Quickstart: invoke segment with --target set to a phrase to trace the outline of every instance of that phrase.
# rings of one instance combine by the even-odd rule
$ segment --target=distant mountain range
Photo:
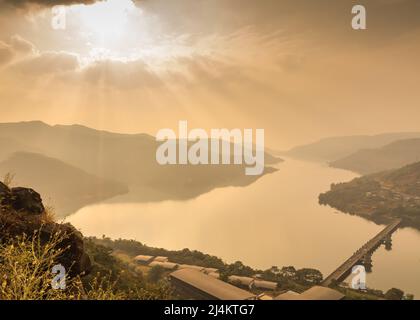
[[[363,149],[367,149],[380,148],[395,141],[402,140],[420,138],[420,132],[409,132],[405,133],[388,133],[376,135],[365,135],[351,136],[333,137],[322,139],[316,142],[296,147],[286,152],[278,153],[281,155],[312,161],[323,162],[327,162],[329,163],[348,156]]]
[[[161,166],[156,162],[155,155],[158,144],[152,136],[145,134],[120,134],[97,130],[78,125],[59,125],[51,126],[39,121],[10,123],[0,124],[0,174],[14,173],[19,184],[38,189],[43,194],[57,200],[54,204],[58,212],[67,214],[87,204],[110,198],[130,190],[131,201],[155,201],[173,199],[189,199],[218,187],[231,186],[245,186],[257,180],[259,176],[245,176],[245,167],[236,165],[204,166],[181,165]],[[266,153],[265,162],[268,166],[282,161]],[[265,174],[277,170],[271,167],[266,167]]]
[[[393,142],[380,148],[372,149],[363,149],[358,151],[338,160],[331,162],[332,167],[340,168],[357,172],[363,174],[367,174],[397,168],[416,162],[420,161],[420,139],[407,139]]]

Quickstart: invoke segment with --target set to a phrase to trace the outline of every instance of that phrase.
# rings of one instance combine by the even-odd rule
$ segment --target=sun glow
[[[135,6],[131,0],[108,0],[87,6],[78,6],[78,9],[82,22],[83,31],[90,36],[91,36],[93,41],[105,43],[117,40],[124,36],[125,33],[131,32],[130,27],[130,19],[135,17],[141,14],[141,10]]]

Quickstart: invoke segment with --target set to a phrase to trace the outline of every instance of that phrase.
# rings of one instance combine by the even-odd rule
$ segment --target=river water
[[[357,249],[381,230],[385,226],[379,226],[360,217],[343,214],[331,208],[318,205],[318,193],[328,190],[331,183],[348,181],[357,175],[351,172],[335,169],[316,163],[288,159],[278,166],[279,171],[264,177],[247,187],[231,187],[214,190],[197,198],[187,201],[168,201],[153,203],[119,203],[115,199],[111,202],[94,205],[83,208],[67,219],[88,236],[100,236],[104,234],[112,238],[135,239],[150,246],[172,249],[190,248],[218,256],[228,262],[240,261],[255,268],[266,269],[275,265],[280,267],[292,265],[298,268],[309,267],[318,269],[326,276],[337,267]],[[383,246],[376,251],[373,257],[373,272],[367,276],[367,286],[383,290],[396,287],[413,294],[420,300],[420,232],[413,229],[399,229],[393,236],[393,251],[386,251]]]

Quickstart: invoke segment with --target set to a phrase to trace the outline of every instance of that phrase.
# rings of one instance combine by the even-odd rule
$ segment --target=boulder
[[[11,189],[7,186],[4,183],[0,182],[0,205],[7,206],[12,208],[18,212],[23,212],[32,215],[38,215],[44,213],[45,209],[40,194],[33,190],[34,189],[19,187],[13,188]]]
[[[4,184],[5,183],[0,182],[0,205],[8,205],[10,201],[11,195],[10,189]]]
[[[40,194],[32,189],[28,188],[17,187],[11,189],[11,205],[15,211],[21,211],[25,212],[29,214],[38,215],[44,213],[45,209]]]
[[[70,224],[61,224],[53,222],[48,222],[41,220],[41,215],[45,210],[41,197],[38,193],[31,189],[25,188],[14,188],[10,189],[0,181],[0,202],[2,206],[0,213],[0,244],[11,241],[17,237],[25,236],[31,238],[39,235],[42,244],[46,243],[52,239],[56,233],[63,235],[63,239],[58,243],[57,247],[64,250],[62,254],[57,261],[64,266],[70,277],[89,274],[91,267],[91,262],[89,256],[85,253],[83,236],[79,231]]]
[[[67,236],[59,243],[57,247],[65,250],[63,254],[59,257],[58,262],[64,266],[70,277],[89,274],[91,270],[91,262],[89,257],[84,250],[84,243],[83,236],[75,227],[68,223],[66,224],[61,224],[51,223],[43,226],[40,230],[41,242],[47,242],[57,231]]]
[[[0,197],[2,194],[9,193],[10,191],[10,190],[4,183],[0,182]]]

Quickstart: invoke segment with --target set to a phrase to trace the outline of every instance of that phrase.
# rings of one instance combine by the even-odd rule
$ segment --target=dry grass
[[[37,235],[30,239],[25,236],[20,237],[0,247],[0,277],[1,281],[0,294],[0,299],[5,300],[32,300],[49,299],[53,300],[65,298],[65,292],[61,290],[54,290],[51,286],[51,281],[54,276],[52,273],[53,266],[57,264],[58,257],[63,253],[63,249],[57,249],[57,245],[66,237],[57,232],[50,241],[44,245],[41,244],[40,237]]]
[[[56,217],[55,210],[52,206],[45,206],[45,210],[43,214],[42,214],[40,218],[43,223],[51,223],[56,221]]]
[[[3,182],[6,186],[10,188],[12,186],[15,176],[15,174],[10,173],[6,173],[3,178]]]
[[[54,234],[48,243],[42,244],[38,233],[30,239],[25,236],[20,237],[0,246],[0,300],[113,300],[121,300],[127,298],[125,293],[115,290],[116,282],[112,282],[109,277],[94,277],[87,288],[84,287],[80,278],[71,279],[66,276],[66,290],[52,289],[52,279],[56,276],[52,272],[54,266],[58,264],[58,259],[67,249],[58,249],[58,244],[62,242],[67,236],[58,232]]]

